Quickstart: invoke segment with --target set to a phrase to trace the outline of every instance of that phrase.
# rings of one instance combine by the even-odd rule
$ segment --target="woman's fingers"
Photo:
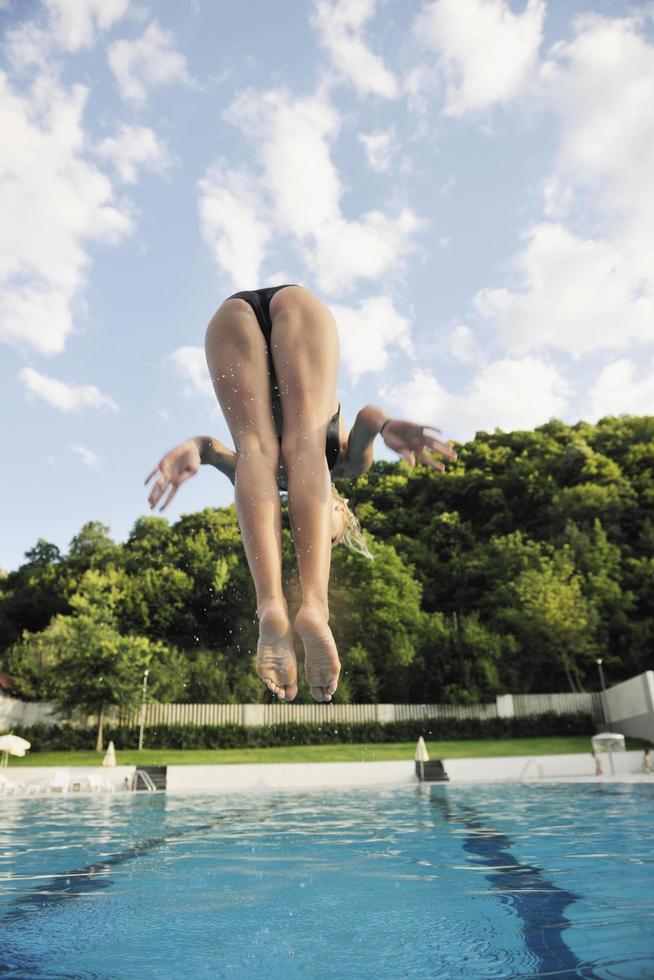
[[[164,510],[170,503],[176,494],[179,486],[179,484],[173,484],[171,488],[167,498],[160,508],[159,507],[160,512]]]
[[[152,487],[148,500],[150,507],[154,508],[167,489],[170,481],[160,473],[159,477]]]
[[[453,460],[457,460],[457,455],[451,444],[443,442],[425,434],[423,437],[425,445],[430,449],[438,452]]]
[[[165,491],[167,484],[161,487],[157,483],[153,488],[148,499],[148,502],[151,509],[155,508],[158,502]]]
[[[444,473],[445,468],[444,464],[439,460],[434,459],[427,451],[426,449],[422,449],[418,454],[420,460],[431,468]]]
[[[145,481],[145,486],[158,472],[167,482],[170,478],[170,468],[165,458],[151,471]]]
[[[401,456],[411,467],[415,467],[416,457],[431,468],[443,472],[445,467],[442,461],[434,458],[431,454],[435,453],[451,461],[457,460],[458,456],[453,446],[430,433],[440,433],[440,429],[434,426],[423,426],[407,421],[393,420],[384,435],[384,439],[387,445]]]

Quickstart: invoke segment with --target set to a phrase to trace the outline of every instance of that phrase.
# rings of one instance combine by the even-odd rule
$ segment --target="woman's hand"
[[[386,445],[404,458],[412,468],[416,465],[416,457],[431,468],[440,471],[444,471],[444,464],[433,457],[432,453],[436,453],[453,461],[457,459],[457,455],[450,443],[444,442],[428,433],[428,431],[441,433],[436,427],[419,425],[409,421],[391,419],[384,424],[382,437]]]
[[[168,496],[159,509],[163,511],[171,501],[184,481],[196,473],[201,464],[200,453],[195,441],[191,439],[182,443],[167,453],[145,480],[146,486],[153,477],[158,477],[152,486],[148,501],[152,510],[169,489]]]

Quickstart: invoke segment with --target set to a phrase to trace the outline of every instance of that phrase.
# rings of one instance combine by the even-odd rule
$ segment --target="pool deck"
[[[167,767],[167,792],[173,794],[291,791],[384,786],[418,785],[414,760],[385,762],[298,763],[227,765],[172,765]],[[654,782],[654,774],[642,772],[642,751],[613,753],[614,772],[612,775],[608,756],[602,755],[604,774],[598,777],[594,772],[594,762],[589,753],[539,756],[512,756],[442,760],[450,782],[443,784],[426,783],[421,785],[455,785],[488,782],[543,782],[622,783]],[[10,767],[1,769],[0,798],[36,795],[53,795],[126,791],[135,770],[135,766],[97,767],[70,767],[68,789],[61,790],[61,779],[55,779],[55,773],[61,773],[63,767]]]

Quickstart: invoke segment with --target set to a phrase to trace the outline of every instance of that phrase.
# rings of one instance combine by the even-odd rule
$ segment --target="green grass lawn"
[[[415,742],[314,745],[265,748],[190,750],[165,749],[121,750],[117,752],[117,764],[140,765],[162,764],[175,765],[326,762],[412,760],[415,752]],[[431,758],[474,758],[500,756],[560,754],[565,753],[590,753],[590,736],[568,736],[486,740],[430,741],[426,745]],[[28,752],[24,758],[11,759],[10,766],[84,766],[100,764],[103,754],[91,751],[51,752]],[[627,749],[639,749],[645,745],[639,741],[627,739]]]

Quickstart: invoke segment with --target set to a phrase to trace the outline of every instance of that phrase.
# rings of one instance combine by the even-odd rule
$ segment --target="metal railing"
[[[142,780],[147,792],[156,792],[156,787],[150,775],[145,770],[136,769],[132,777],[131,786],[131,791],[137,791],[139,779]]]

